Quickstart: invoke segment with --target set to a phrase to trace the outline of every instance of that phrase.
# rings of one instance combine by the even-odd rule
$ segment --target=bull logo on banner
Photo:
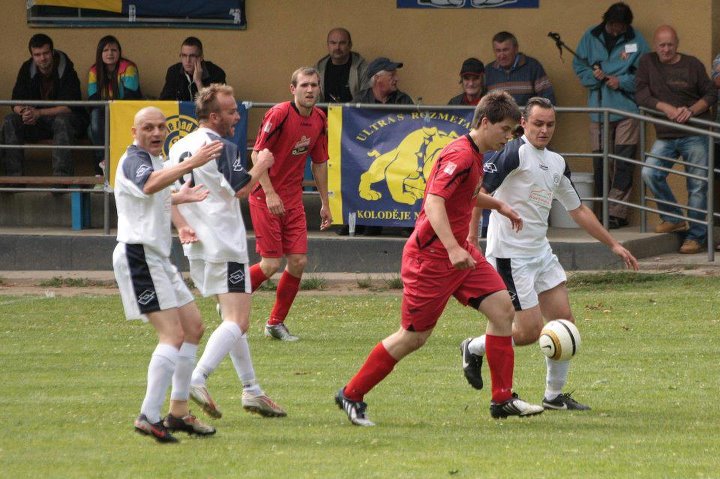
[[[437,157],[444,147],[460,136],[469,132],[473,109],[450,109],[446,111],[434,112],[378,110],[336,105],[329,108],[329,151],[330,155],[329,176],[330,204],[333,217],[337,223],[346,223],[349,214],[355,214],[357,225],[380,226],[413,226],[421,207],[427,181]]]
[[[409,134],[394,148],[384,153],[374,149],[368,152],[368,156],[375,158],[368,170],[360,176],[360,181],[358,191],[360,197],[366,200],[373,201],[379,200],[383,195],[371,187],[375,184],[384,181],[394,202],[412,205],[423,198],[427,179],[438,154],[443,148],[458,136],[453,130],[449,133],[439,130],[435,127],[423,127]]]

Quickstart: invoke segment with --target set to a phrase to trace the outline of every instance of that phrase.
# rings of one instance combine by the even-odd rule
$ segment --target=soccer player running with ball
[[[501,278],[475,246],[467,241],[472,210],[475,205],[492,209],[503,215],[516,231],[522,228],[521,217],[505,203],[479,192],[483,171],[483,151],[500,149],[509,140],[520,117],[520,111],[510,95],[502,91],[494,91],[482,98],[476,108],[469,133],[446,146],[436,160],[427,183],[423,205],[414,230],[404,246],[401,274],[404,285],[400,329],[377,344],[358,372],[335,396],[336,404],[345,411],[352,424],[363,426],[375,425],[367,418],[364,396],[390,373],[399,361],[425,344],[451,296],[464,305],[470,305],[488,317],[486,333],[488,363],[491,371],[492,387],[491,415],[495,418],[536,415],[543,412],[542,406],[529,404],[512,392],[514,353],[511,340],[513,312],[511,299]]]
[[[219,418],[222,414],[206,388],[206,380],[229,353],[243,387],[242,404],[244,409],[268,417],[283,417],[286,412],[264,393],[256,378],[246,334],[248,329],[251,306],[251,295],[246,232],[238,198],[247,196],[262,174],[273,164],[273,155],[266,149],[259,151],[255,158],[254,167],[248,172],[243,168],[237,145],[224,138],[233,136],[235,126],[240,118],[232,87],[220,84],[213,84],[198,91],[195,102],[199,128],[175,143],[170,150],[169,161],[170,165],[180,165],[206,144],[218,140],[223,147],[216,160],[193,170],[178,180],[182,184],[202,184],[210,191],[204,202],[179,205],[177,209],[195,234],[195,238],[186,238],[180,229],[184,252],[189,261],[192,280],[204,297],[217,296],[222,323],[212,334],[192,375],[190,395],[211,417]],[[196,348],[190,354],[194,361]]]
[[[215,434],[215,429],[197,420],[188,409],[188,398],[193,364],[187,360],[187,352],[197,348],[203,330],[201,316],[191,294],[178,271],[169,259],[171,248],[171,204],[177,204],[203,201],[208,193],[199,185],[192,187],[187,183],[175,194],[168,188],[181,176],[217,157],[222,149],[220,141],[209,142],[180,164],[170,167],[163,167],[162,150],[167,133],[166,120],[162,112],[153,106],[140,110],[135,116],[132,131],[134,142],[121,157],[117,166],[114,191],[118,217],[117,245],[113,254],[113,267],[127,319],[140,319],[150,322],[156,330],[159,341],[148,366],[146,394],[134,426],[137,432],[154,437],[158,442],[177,442],[171,431],[180,430],[201,435]],[[172,380],[170,412],[163,422],[161,416],[161,409]]]
[[[321,230],[327,229],[332,222],[328,201],[327,154],[327,120],[324,112],[315,106],[320,95],[319,74],[315,68],[301,67],[292,74],[290,89],[294,100],[275,105],[266,113],[259,130],[252,155],[253,162],[263,149],[271,150],[276,162],[269,171],[260,178],[260,184],[251,194],[249,200],[251,216],[256,238],[256,250],[262,259],[250,269],[253,292],[279,270],[283,256],[288,262],[277,284],[276,300],[265,328],[265,336],[284,341],[297,341],[298,337],[290,333],[284,322],[297,294],[307,259],[307,228],[305,212],[302,200],[302,184],[306,160],[309,154],[312,161],[311,167],[321,201]]]
[[[513,224],[493,211],[490,216],[486,253],[488,261],[496,268],[511,294],[515,311],[512,333],[513,344],[519,346],[536,343],[546,320],[563,319],[575,322],[569,303],[565,272],[551,249],[547,236],[548,218],[553,198],[557,199],[568,211],[573,220],[592,236],[606,245],[631,269],[638,270],[638,263],[634,256],[606,231],[589,208],[583,205],[572,183],[570,170],[563,157],[545,148],[552,138],[556,125],[556,115],[552,103],[545,98],[533,97],[527,102],[521,122],[525,135],[507,143],[503,149],[489,158],[484,167],[483,191],[504,202],[520,214],[524,221],[523,231],[514,231]],[[562,391],[567,382],[570,362],[554,360],[546,357],[547,367],[546,388],[542,403],[545,409],[562,410],[586,410],[590,409]],[[483,385],[481,375],[482,357],[488,353],[488,335],[475,338],[469,338],[461,343],[462,360],[465,377],[473,388],[481,389]],[[481,210],[477,207],[473,212],[470,242],[477,244],[476,232]]]

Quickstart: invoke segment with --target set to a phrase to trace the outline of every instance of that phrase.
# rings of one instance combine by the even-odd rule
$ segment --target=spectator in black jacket
[[[39,100],[56,101],[61,100],[78,101],[82,99],[79,79],[72,62],[65,53],[54,49],[52,39],[44,34],[37,34],[32,36],[29,42],[30,59],[22,64],[12,94],[12,100]],[[35,141],[43,139],[52,139],[55,145],[72,145],[87,126],[87,119],[83,109],[64,106],[38,107],[31,105],[14,105],[11,113],[5,117],[4,126],[5,145],[20,145],[28,141]],[[74,172],[71,150],[54,149],[52,154],[53,174],[57,176],[71,176]],[[19,149],[5,150],[5,168],[7,176],[22,176],[23,151]]]
[[[188,37],[182,43],[180,55],[181,62],[174,64],[168,68],[164,86],[160,95],[161,100],[193,101],[197,92],[204,87],[214,83],[226,83],[226,75],[223,69],[211,62],[204,60],[202,43],[197,37]]]

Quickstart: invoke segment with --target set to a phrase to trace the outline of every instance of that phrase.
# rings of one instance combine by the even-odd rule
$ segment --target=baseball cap
[[[465,60],[462,65],[460,73],[460,76],[463,76],[467,74],[474,75],[479,75],[483,73],[485,69],[484,65],[481,61],[476,58],[471,57]]]
[[[368,66],[366,73],[368,78],[372,78],[376,74],[381,71],[393,71],[399,68],[403,68],[403,63],[391,61],[388,57],[378,57],[371,62]]]

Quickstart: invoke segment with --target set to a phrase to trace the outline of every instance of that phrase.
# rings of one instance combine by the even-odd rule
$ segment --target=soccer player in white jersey
[[[286,412],[265,394],[256,379],[246,334],[248,329],[251,306],[251,290],[246,232],[238,198],[247,196],[257,182],[259,176],[273,164],[273,154],[265,148],[258,153],[254,167],[248,172],[243,168],[237,145],[222,137],[231,137],[240,118],[232,87],[219,84],[213,84],[198,91],[195,102],[199,128],[174,144],[170,150],[169,164],[180,165],[206,143],[217,140],[221,141],[223,149],[216,161],[205,164],[178,180],[180,184],[203,184],[210,193],[204,202],[179,205],[178,210],[196,234],[198,241],[184,244],[184,252],[189,260],[191,276],[195,285],[204,297],[216,296],[223,321],[212,334],[192,376],[190,393],[193,400],[203,407],[204,412],[218,419],[222,414],[207,390],[206,380],[229,353],[243,387],[242,404],[245,410],[269,417],[283,417]]]
[[[202,423],[189,413],[187,400],[192,370],[185,359],[188,348],[196,347],[202,333],[202,321],[192,296],[169,257],[171,249],[171,203],[199,202],[205,199],[207,192],[200,186],[185,185],[176,193],[171,193],[169,186],[184,174],[218,156],[222,147],[221,142],[210,142],[181,164],[170,168],[163,168],[162,149],[167,133],[166,120],[160,109],[149,107],[140,110],[135,116],[132,131],[134,142],[120,159],[117,167],[114,191],[118,216],[117,245],[113,254],[113,266],[127,319],[140,319],[150,322],[157,331],[159,342],[152,355],[148,368],[146,394],[138,417],[133,424],[137,432],[151,436],[160,442],[178,442],[171,432],[177,430],[203,435],[215,434],[215,429]],[[162,421],[161,410],[171,380],[173,385],[169,415]],[[185,229],[181,232],[192,241],[192,231]],[[178,400],[185,393],[185,401]]]
[[[575,322],[569,303],[565,272],[551,249],[547,236],[548,218],[552,200],[557,199],[568,211],[573,220],[592,236],[606,245],[630,268],[637,271],[638,263],[634,256],[606,231],[589,208],[583,205],[571,181],[570,170],[563,157],[545,148],[552,138],[556,124],[555,111],[551,101],[535,96],[528,101],[521,120],[524,136],[509,142],[484,165],[483,191],[505,202],[518,213],[524,222],[524,228],[516,233],[508,220],[492,211],[489,224],[486,254],[488,260],[497,270],[511,294],[516,311],[513,326],[513,343],[518,346],[531,344],[537,341],[545,321],[564,319]],[[567,382],[570,362],[547,359],[546,389],[542,403],[545,409],[562,410],[586,410],[590,409],[562,391]],[[485,347],[485,336],[465,339],[461,345],[464,373],[469,383],[477,389],[482,388],[481,368]],[[481,212],[477,207],[473,212],[470,241],[477,243],[477,223]]]

